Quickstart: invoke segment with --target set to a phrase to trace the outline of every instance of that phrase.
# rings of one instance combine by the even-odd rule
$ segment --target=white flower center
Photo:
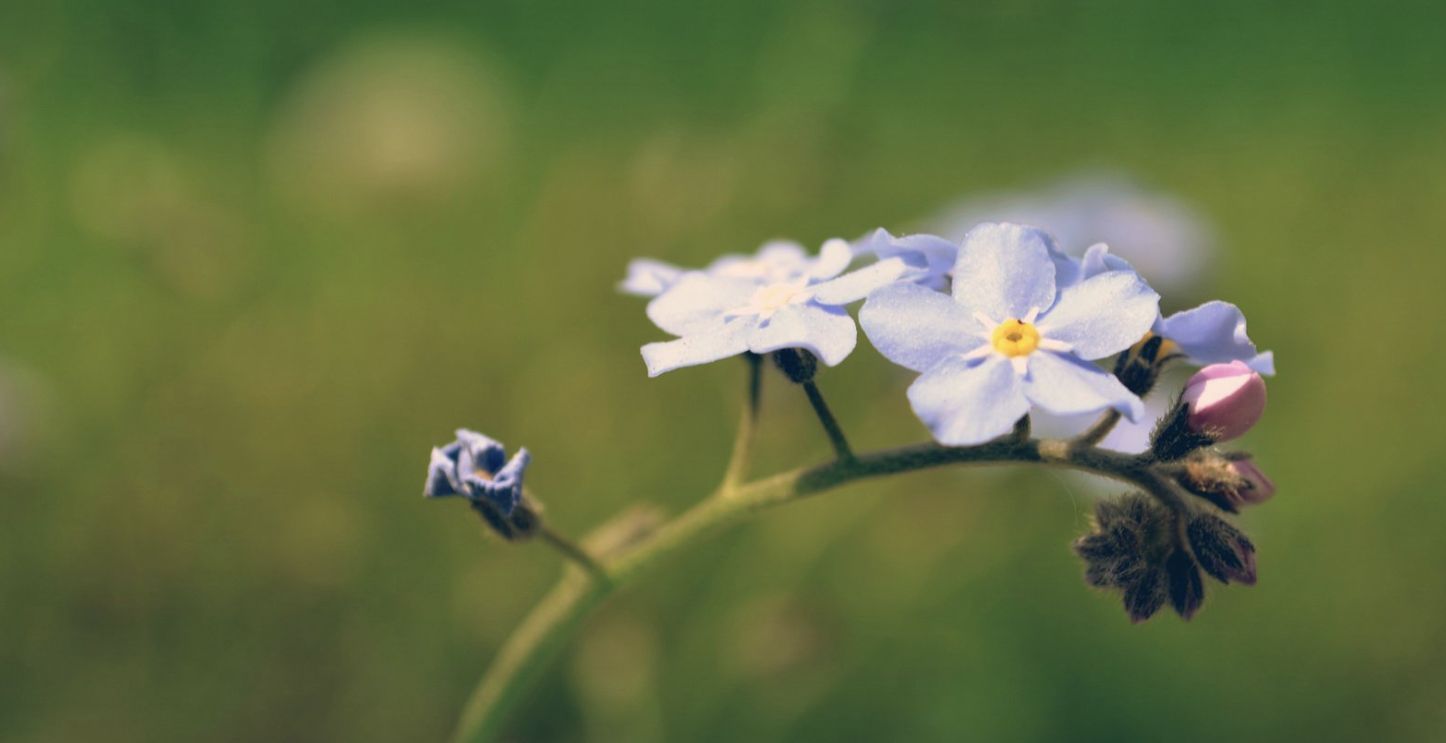
[[[774,283],[763,286],[754,291],[747,305],[728,311],[726,315],[734,317],[751,315],[766,320],[782,309],[809,301],[813,293],[807,290],[807,278],[802,278],[791,281]]]
[[[1035,323],[1041,312],[1040,308],[1034,307],[1022,318],[1007,318],[1002,322],[998,322],[981,312],[976,312],[974,316],[982,327],[982,332],[977,334],[987,342],[965,355],[965,359],[980,359],[996,353],[1009,361],[1020,376],[1027,373],[1029,356],[1038,350],[1045,350],[1067,353],[1073,350],[1072,345],[1066,342],[1047,338]]]

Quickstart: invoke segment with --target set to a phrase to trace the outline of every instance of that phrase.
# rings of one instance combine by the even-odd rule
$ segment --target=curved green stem
[[[745,400],[729,463],[723,481],[723,488],[733,488],[746,477],[751,458],[761,397],[762,357],[752,353],[743,355],[748,367],[745,394]]]
[[[583,617],[615,589],[631,583],[639,575],[693,541],[759,511],[865,479],[958,464],[1038,463],[1085,471],[1134,485],[1154,495],[1179,515],[1189,508],[1170,482],[1155,471],[1151,460],[1060,440],[1019,439],[1011,435],[972,447],[947,447],[927,443],[853,456],[815,467],[802,468],[734,487],[723,487],[674,520],[614,548],[604,546],[606,526],[587,540],[589,553],[602,556],[600,562],[607,580],[595,580],[579,569],[570,569],[556,588],[543,599],[505,644],[473,693],[454,737],[458,742],[493,740],[505,715],[527,685],[570,636]]]

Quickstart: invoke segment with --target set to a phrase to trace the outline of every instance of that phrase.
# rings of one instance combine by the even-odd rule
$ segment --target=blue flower
[[[883,260],[849,274],[843,274],[855,257],[845,241],[836,239],[825,242],[817,258],[809,258],[800,246],[788,242],[766,245],[754,259],[723,259],[703,271],[689,272],[648,304],[647,315],[660,329],[680,337],[672,341],[647,344],[641,350],[651,377],[679,368],[702,364],[747,352],[763,354],[787,348],[805,349],[830,366],[838,364],[851,353],[857,342],[857,328],[844,306],[899,278],[908,266],[901,258]]]
[[[1158,355],[1161,359],[1176,354],[1184,356],[1189,362],[1199,366],[1240,360],[1262,375],[1274,375],[1273,352],[1260,352],[1247,335],[1244,313],[1234,304],[1217,300],[1158,319],[1152,327],[1152,332],[1168,341]],[[1135,271],[1129,263],[1110,253],[1106,245],[1098,244],[1088,249],[1078,263],[1074,280],[1079,281],[1110,271]]]
[[[1007,433],[1032,406],[1057,414],[1080,414],[1114,408],[1135,421],[1144,407],[1117,379],[1088,361],[1118,353],[1140,340],[1158,316],[1158,295],[1131,271],[1110,271],[1060,288],[1049,237],[1041,231],[1020,225],[988,223],[973,228],[960,246],[951,297],[911,283],[888,286],[870,294],[859,319],[872,343],[890,360],[922,374],[908,390],[912,408],[942,444],[973,445]]]
[[[424,491],[426,497],[462,496],[500,534],[509,539],[527,536],[538,524],[535,508],[527,502],[523,492],[523,477],[531,456],[525,448],[519,449],[509,462],[502,444],[484,435],[465,429],[458,429],[455,441],[441,448],[433,448]]]

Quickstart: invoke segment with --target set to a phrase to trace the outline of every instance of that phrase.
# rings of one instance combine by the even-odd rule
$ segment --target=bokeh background
[[[1192,624],[1166,616],[1132,627],[1112,597],[1085,589],[1068,542],[1085,527],[1098,487],[1062,473],[1012,469],[937,472],[866,484],[779,511],[693,548],[608,604],[550,669],[510,723],[510,740],[1446,740],[1446,500],[1441,497],[1446,251],[1446,7],[1438,3],[1113,2],[1109,3],[678,2],[200,3],[20,0],[0,7],[0,738],[9,741],[438,740],[498,645],[561,570],[547,549],[499,544],[463,506],[419,497],[428,448],[465,424],[535,452],[530,480],[560,530],[581,532],[637,499],[677,512],[703,495],[721,472],[741,392],[736,366],[724,363],[647,380],[636,347],[661,336],[613,285],[636,254],[692,265],[784,235],[812,244],[882,225],[907,231],[970,196],[1027,192],[1079,173],[1114,173],[1181,201],[1209,225],[1209,256],[1182,256],[1190,281],[1165,299],[1175,309],[1215,295],[1239,303],[1280,366],[1265,423],[1245,441],[1279,484],[1279,496],[1242,519],[1260,547],[1261,584],[1216,591]],[[860,448],[922,440],[902,394],[908,380],[866,345],[819,381]],[[774,382],[767,392],[764,470],[821,460],[828,452],[802,397]]]

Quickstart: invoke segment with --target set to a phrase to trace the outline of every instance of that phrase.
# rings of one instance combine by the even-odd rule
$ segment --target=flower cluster
[[[1144,396],[1152,392],[1163,369],[1174,362],[1203,366],[1150,435],[1149,450],[1132,464],[1159,474],[1168,492],[1133,495],[1100,504],[1097,532],[1075,545],[1088,564],[1088,583],[1122,590],[1127,611],[1136,621],[1149,617],[1168,602],[1188,620],[1205,598],[1201,571],[1223,581],[1254,583],[1254,546],[1210,509],[1231,513],[1271,497],[1275,487],[1247,455],[1221,453],[1215,446],[1240,436],[1259,420],[1266,400],[1262,375],[1274,374],[1273,354],[1259,351],[1247,334],[1244,316],[1236,306],[1218,300],[1168,315],[1160,313],[1160,296],[1130,264],[1099,243],[1074,257],[1042,229],[1018,224],[985,222],[972,227],[959,242],[932,235],[896,236],[881,228],[852,244],[830,239],[815,258],[794,243],[767,243],[753,256],[729,255],[697,271],[645,259],[633,262],[621,290],[650,298],[648,318],[677,339],[643,346],[642,351],[650,376],[741,354],[772,354],[794,382],[807,382],[812,400],[813,358],[834,367],[855,349],[857,330],[846,306],[862,300],[857,322],[880,355],[918,375],[907,391],[908,403],[940,445],[967,448],[1028,430],[1028,416],[1103,416],[1092,431],[1080,433],[1079,445],[1096,445],[1120,419],[1146,426]],[[820,409],[825,428],[839,441],[835,422]],[[853,456],[846,444],[837,447],[841,458]]]
[[[646,316],[673,339],[645,344],[640,351],[650,377],[735,356],[749,359],[750,403],[719,493],[728,506],[700,504],[698,519],[724,518],[731,510],[776,503],[863,476],[894,474],[950,461],[1049,462],[1132,482],[1140,491],[1098,504],[1095,531],[1076,542],[1090,585],[1121,591],[1127,613],[1139,622],[1168,604],[1186,620],[1198,611],[1205,597],[1204,576],[1247,585],[1256,581],[1255,545],[1222,517],[1272,497],[1276,487],[1248,454],[1218,448],[1250,430],[1262,416],[1267,397],[1263,376],[1275,373],[1273,355],[1256,349],[1239,308],[1219,300],[1168,315],[1160,312],[1161,297],[1131,264],[1098,243],[1077,255],[1066,253],[1045,230],[1015,223],[987,222],[974,226],[958,242],[931,235],[897,236],[881,228],[852,243],[831,238],[814,254],[793,242],[768,242],[752,255],[730,254],[694,271],[653,260],[635,260],[619,290],[649,299]],[[610,581],[607,565],[541,524],[540,509],[522,487],[530,455],[522,448],[509,460],[501,443],[469,430],[458,430],[455,441],[432,452],[424,495],[464,497],[494,531],[510,541],[538,535],[600,580]],[[857,456],[814,381],[819,368],[840,365],[856,349],[859,326],[881,356],[916,375],[906,392],[907,402],[935,442]],[[820,468],[743,484],[757,408],[762,355],[805,392],[834,448],[837,460]],[[1168,365],[1201,366],[1168,409],[1149,416],[1145,401]],[[1100,445],[1122,419],[1142,426],[1157,417],[1145,452],[1125,455]],[[1032,416],[1094,417],[1065,441],[1030,438]]]
[[[730,255],[694,272],[651,260],[634,261],[621,289],[651,298],[647,317],[678,339],[642,347],[650,376],[749,352],[763,354],[790,348],[809,352],[831,367],[843,361],[856,346],[856,327],[845,306],[864,299],[858,321],[877,350],[892,362],[920,374],[907,393],[911,407],[942,445],[975,445],[1004,434],[1032,410],[1065,416],[1115,410],[1133,422],[1145,414],[1140,396],[1148,392],[1160,367],[1176,358],[1199,364],[1238,362],[1259,373],[1273,374],[1273,355],[1259,352],[1246,334],[1244,316],[1233,304],[1214,302],[1167,316],[1159,312],[1159,296],[1131,266],[1100,244],[1076,258],[1065,253],[1045,231],[1017,224],[985,223],[972,228],[958,244],[932,234],[897,237],[881,229],[852,244],[830,239],[815,259],[794,243],[768,243],[753,256]],[[1092,362],[1133,350],[1134,363],[1110,373]],[[849,273],[855,258],[875,261]],[[1146,343],[1148,359],[1138,363]]]

